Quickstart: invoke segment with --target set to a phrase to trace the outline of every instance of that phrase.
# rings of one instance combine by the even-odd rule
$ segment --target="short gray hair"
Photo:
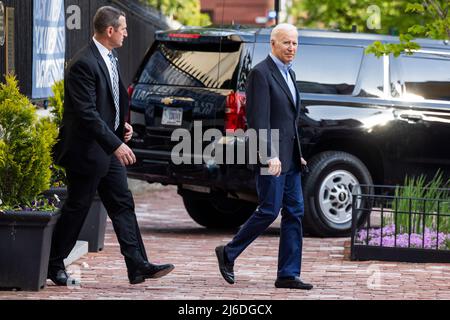
[[[103,34],[107,28],[112,27],[116,29],[120,27],[120,23],[119,20],[121,16],[126,17],[126,14],[122,11],[118,9],[111,6],[104,6],[99,8],[94,18],[94,30],[96,33]]]
[[[279,24],[272,30],[271,37],[271,41],[274,40],[276,40],[278,36],[281,32],[292,31],[296,31],[298,34],[298,29],[294,25],[286,23],[281,23],[283,24]]]

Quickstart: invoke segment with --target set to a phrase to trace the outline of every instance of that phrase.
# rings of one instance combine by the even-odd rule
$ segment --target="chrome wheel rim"
[[[352,195],[354,191],[359,193],[358,189],[359,181],[352,173],[344,170],[340,170],[338,171],[334,171],[325,178],[320,186],[319,197],[320,208],[326,219],[333,223],[342,225],[343,224],[348,224],[352,219],[352,206],[353,200]]]

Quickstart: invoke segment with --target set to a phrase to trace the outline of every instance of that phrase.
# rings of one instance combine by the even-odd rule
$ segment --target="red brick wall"
[[[274,0],[201,0],[201,6],[203,11],[208,11],[213,13],[213,24],[230,24],[234,21],[235,24],[251,24],[256,25],[255,18],[267,16],[268,11],[273,10],[274,4]],[[223,22],[222,19],[222,14],[223,16]]]

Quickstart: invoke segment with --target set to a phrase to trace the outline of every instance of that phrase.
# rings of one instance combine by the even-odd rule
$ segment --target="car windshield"
[[[235,43],[223,45],[217,44],[199,44],[168,42],[160,42],[156,47],[152,54],[141,75],[139,82],[148,84],[211,88],[224,89],[235,89],[237,80],[238,69],[241,53],[241,43]]]

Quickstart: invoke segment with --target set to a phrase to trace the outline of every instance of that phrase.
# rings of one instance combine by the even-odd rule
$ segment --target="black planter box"
[[[85,222],[79,235],[78,240],[87,241],[89,245],[89,252],[93,253],[98,252],[103,250],[104,246],[104,242],[106,226],[107,216],[107,212],[98,195],[96,195],[94,199]],[[57,195],[61,201],[59,206],[61,209],[67,197],[67,188],[53,188],[43,194],[47,197],[52,197],[55,195]]]
[[[5,213],[0,213],[0,289],[5,290],[10,290],[14,289],[26,291],[38,291],[44,288],[46,283],[52,236],[55,224],[60,216],[59,212],[9,212]]]
[[[87,241],[89,245],[89,252],[98,252],[103,250],[104,246],[104,241],[106,228],[107,214],[106,210],[99,197],[96,196],[91,206],[90,210],[79,235],[78,239],[83,241]]]

